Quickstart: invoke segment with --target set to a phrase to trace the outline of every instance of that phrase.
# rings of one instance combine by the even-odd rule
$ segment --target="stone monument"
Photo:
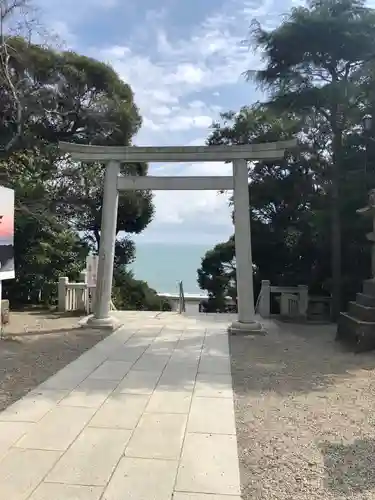
[[[358,214],[372,218],[372,232],[366,235],[367,239],[372,243],[371,252],[371,279],[364,280],[363,287],[363,292],[356,295],[356,300],[349,303],[349,312],[341,313],[338,322],[336,340],[340,341],[350,346],[356,352],[361,352],[375,349],[375,189],[372,189],[369,193],[367,206],[357,210]]]

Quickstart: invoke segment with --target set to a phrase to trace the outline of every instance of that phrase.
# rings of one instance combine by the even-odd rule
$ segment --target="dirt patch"
[[[4,327],[4,338],[0,342],[0,411],[21,397],[81,355],[85,351],[107,336],[109,333],[96,330],[81,329],[78,325],[79,318],[46,311],[35,310],[27,312],[12,312],[10,323]]]
[[[375,499],[375,419],[372,412],[375,407],[375,352],[356,355],[346,351],[334,341],[335,326],[306,326],[269,324],[267,336],[262,337],[246,338],[238,336],[231,338],[232,368],[243,495],[244,500],[284,500],[288,499],[361,500]]]

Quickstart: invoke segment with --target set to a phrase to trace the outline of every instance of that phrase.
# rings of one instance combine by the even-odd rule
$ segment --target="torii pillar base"
[[[90,316],[84,319],[79,323],[82,327],[91,329],[100,330],[110,331],[112,332],[116,330],[122,326],[122,323],[116,318],[112,316],[105,318],[97,318],[94,316]]]
[[[234,321],[228,328],[228,333],[231,335],[265,335],[266,333],[263,327],[259,322],[255,321],[250,322],[246,322]]]

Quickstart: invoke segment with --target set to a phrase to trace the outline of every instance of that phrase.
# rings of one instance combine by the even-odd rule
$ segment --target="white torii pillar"
[[[97,275],[97,283],[95,293],[95,299],[94,316],[88,320],[88,325],[96,327],[107,327],[114,329],[121,324],[114,317],[110,316],[112,291],[113,273],[117,227],[118,204],[119,194],[117,183],[118,177],[120,173],[120,163],[117,161],[110,161],[106,167],[104,181],[102,212],[101,229]]]
[[[262,325],[254,319],[255,314],[254,301],[253,278],[253,270],[251,236],[250,219],[249,186],[247,161],[243,159],[233,161],[234,194],[233,192],[234,204],[235,245],[236,265],[238,320],[233,323],[230,327],[230,332],[233,334],[245,332],[259,333],[263,332]]]
[[[93,328],[118,328],[119,322],[110,313],[118,202],[119,190],[223,190],[234,189],[234,208],[235,230],[238,318],[228,329],[232,334],[243,333],[254,334],[263,332],[261,324],[254,319],[253,269],[252,264],[248,174],[247,161],[278,159],[283,157],[286,149],[296,147],[296,140],[264,144],[231,146],[165,147],[120,147],[92,146],[64,143],[60,143],[60,148],[65,152],[71,154],[72,159],[85,162],[98,161],[106,163],[99,256],[94,317],[88,319],[87,325]],[[233,161],[233,177],[180,177],[120,176],[120,163],[149,162],[195,162],[198,161]]]

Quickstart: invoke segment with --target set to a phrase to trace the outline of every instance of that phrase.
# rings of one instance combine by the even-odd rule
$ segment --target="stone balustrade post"
[[[261,317],[266,318],[270,317],[270,297],[271,293],[270,282],[269,280],[262,280],[261,284],[260,297],[258,309]]]
[[[79,276],[79,278],[80,282],[85,283],[87,283],[87,273],[86,271],[82,271]]]
[[[89,289],[87,285],[87,272],[85,271],[81,271],[79,277],[79,279],[81,283],[85,283],[86,285],[85,289],[83,290],[80,308],[88,314],[89,314]]]
[[[58,287],[58,311],[61,312],[66,312],[67,308],[67,296],[66,291],[68,283],[69,285],[69,281],[68,277],[61,277],[59,278]]]
[[[299,314],[302,318],[307,316],[308,302],[308,286],[304,285],[300,285],[298,286],[299,294]]]

